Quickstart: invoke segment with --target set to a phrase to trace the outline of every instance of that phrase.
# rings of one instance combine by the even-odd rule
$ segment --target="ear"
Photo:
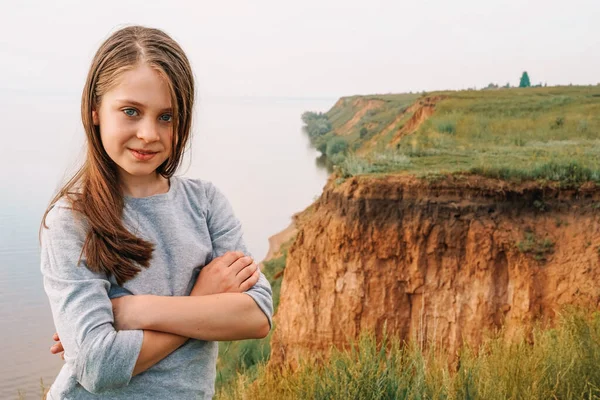
[[[97,126],[99,125],[99,120],[98,113],[97,111],[93,109],[92,112],[92,116],[93,124]]]

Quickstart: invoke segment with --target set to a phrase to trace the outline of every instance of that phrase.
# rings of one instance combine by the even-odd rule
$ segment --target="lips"
[[[147,151],[149,150],[137,149],[128,149],[136,159],[144,161],[149,160],[154,157],[157,153],[158,152]]]
[[[142,154],[153,154],[157,153],[157,151],[153,151],[141,149],[131,149],[129,150],[135,151]]]

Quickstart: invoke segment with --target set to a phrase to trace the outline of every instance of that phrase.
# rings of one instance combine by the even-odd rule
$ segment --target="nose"
[[[137,132],[137,137],[147,143],[152,143],[150,142],[158,141],[160,137],[159,134],[159,128],[154,121],[150,120],[151,121],[146,121],[140,124],[139,128]]]

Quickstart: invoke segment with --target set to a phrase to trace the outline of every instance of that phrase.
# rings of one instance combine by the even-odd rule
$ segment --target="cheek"
[[[101,121],[100,126],[100,134],[102,142],[104,147],[107,152],[115,151],[122,147],[127,141],[130,136],[129,130],[130,132],[131,128],[126,125],[118,123],[118,121],[110,120],[105,121]]]
[[[171,153],[173,148],[173,134],[172,130],[173,129],[169,130],[165,136],[165,146],[169,151],[169,153]]]

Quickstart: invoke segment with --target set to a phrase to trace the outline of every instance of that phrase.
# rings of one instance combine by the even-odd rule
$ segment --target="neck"
[[[145,176],[134,176],[121,173],[120,176],[120,182],[123,195],[137,198],[141,198],[168,192],[170,187],[169,180],[156,173]]]

